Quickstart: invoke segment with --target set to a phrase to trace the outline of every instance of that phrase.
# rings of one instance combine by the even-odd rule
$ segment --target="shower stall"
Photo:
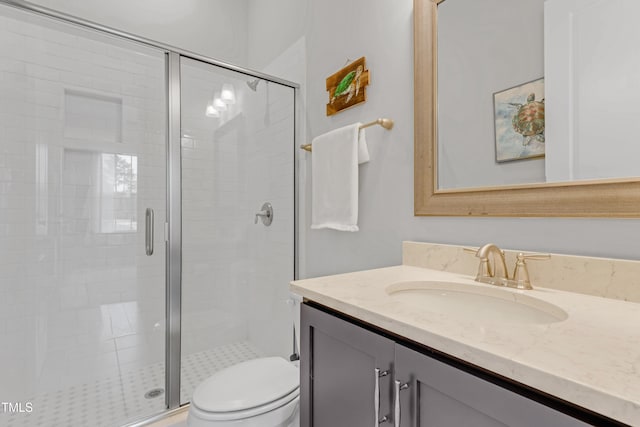
[[[28,4],[0,0],[0,401],[12,404],[0,412],[0,426],[115,426],[135,423],[188,403],[195,386],[214,372],[247,359],[273,355],[288,357],[292,351],[291,311],[287,283],[295,277],[295,192],[296,84],[126,34]]]

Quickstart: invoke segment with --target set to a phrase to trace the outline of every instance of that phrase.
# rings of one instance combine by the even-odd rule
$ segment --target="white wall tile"
[[[184,93],[189,93],[184,110],[192,112],[183,117],[183,126],[193,138],[188,146],[183,145],[183,310],[185,317],[183,327],[183,353],[187,354],[215,347],[228,340],[248,340],[264,354],[287,356],[290,352],[290,331],[288,311],[285,303],[287,284],[293,276],[293,91],[274,84],[268,86],[270,101],[267,105],[267,85],[262,81],[257,92],[249,91],[244,80],[220,70],[183,67]],[[237,103],[219,120],[205,118],[204,109],[212,91],[224,83],[233,83],[236,90]],[[253,223],[255,213],[266,200],[274,204],[276,221],[269,227]],[[289,130],[284,132],[270,120],[275,106],[289,112],[289,118],[278,117]],[[214,323],[226,313],[228,318],[224,334]],[[283,271],[278,278],[270,273],[273,269]],[[292,159],[288,164],[282,157]]]
[[[0,134],[0,316],[1,360],[30,361],[16,364],[0,373],[3,395],[10,399],[15,391],[31,397],[49,388],[69,386],[108,373],[119,375],[116,339],[134,334],[159,344],[156,324],[164,320],[164,251],[158,249],[155,257],[144,256],[141,222],[146,206],[156,207],[156,223],[163,223],[165,215],[164,124],[164,57],[133,54],[98,37],[86,38],[59,30],[57,25],[44,28],[35,23],[2,16],[0,22]],[[96,166],[77,152],[124,153],[138,155],[139,189],[137,211],[138,233],[103,234],[96,228],[99,187]],[[69,112],[64,101],[65,90],[97,97],[111,97],[122,105],[122,133],[115,143],[96,136],[117,124],[104,121],[108,112],[96,104],[86,104],[81,112],[84,133],[64,136],[64,119]],[[130,352],[121,356],[128,361],[146,357],[144,352]],[[145,299],[139,315],[125,304]],[[156,242],[163,242],[162,227],[156,227]],[[36,153],[46,153],[46,158],[38,158]]]

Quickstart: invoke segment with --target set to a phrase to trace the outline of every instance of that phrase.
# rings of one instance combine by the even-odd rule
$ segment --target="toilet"
[[[192,396],[187,425],[191,427],[220,427],[224,426],[243,427],[299,427],[298,409],[299,405],[299,368],[281,357],[266,357],[243,362],[217,372],[200,384],[195,390]]]
[[[299,394],[300,376],[297,362],[292,363],[281,357],[263,357],[239,363],[215,373],[197,386],[192,396],[187,421],[188,427],[299,427]],[[292,314],[295,330],[299,331],[299,305],[302,298],[292,294],[288,302],[292,309]],[[299,347],[299,337],[296,335],[294,354]]]

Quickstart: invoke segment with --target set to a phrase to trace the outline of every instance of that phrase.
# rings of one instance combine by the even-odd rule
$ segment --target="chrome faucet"
[[[550,259],[550,254],[528,254],[518,253],[513,276],[510,278],[507,270],[504,251],[494,244],[489,243],[476,250],[464,248],[469,252],[475,252],[476,257],[480,258],[480,262],[475,280],[479,282],[501,286],[506,286],[521,289],[533,289],[531,285],[528,270],[525,261],[527,259],[537,260]],[[493,262],[489,259],[493,253]]]

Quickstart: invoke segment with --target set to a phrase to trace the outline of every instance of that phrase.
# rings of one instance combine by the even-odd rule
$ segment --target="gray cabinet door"
[[[394,349],[394,342],[382,336],[316,309],[303,304],[301,308],[301,427],[373,427],[379,425],[375,419],[375,398],[376,370],[387,371],[388,375],[377,378],[380,392],[379,399],[380,403],[379,418],[386,416],[391,419],[390,404],[392,396],[392,380]]]
[[[395,348],[395,364],[396,379],[403,384],[407,383],[409,387],[400,391],[401,427],[496,427],[500,426],[519,427],[539,427],[543,426],[566,427],[588,426],[582,422],[557,411],[427,356],[398,344]]]

